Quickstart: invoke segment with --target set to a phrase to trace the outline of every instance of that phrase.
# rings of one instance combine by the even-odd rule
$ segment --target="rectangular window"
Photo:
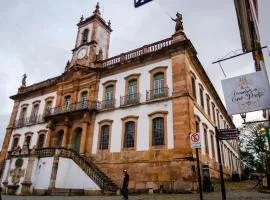
[[[208,129],[204,128],[204,134],[205,148],[205,153],[208,154],[209,154],[208,140],[207,134],[208,136],[207,130]]]
[[[164,119],[161,117],[157,117],[159,118],[154,118],[152,121],[152,144],[153,146],[157,146],[164,145]]]
[[[214,123],[216,124],[216,119],[215,110],[215,106],[212,102],[212,115]]]
[[[217,114],[217,127],[220,128],[220,117],[219,112],[220,111],[216,110]]]
[[[131,121],[127,122],[125,124],[125,129],[124,144],[124,148],[130,148],[134,147],[134,143],[135,129],[135,122]]]
[[[37,148],[43,148],[45,140],[45,134],[40,134],[38,138]]]
[[[214,138],[212,133],[211,135],[211,139],[212,153],[212,157],[215,158],[215,151]]]
[[[192,93],[194,98],[196,99],[196,87],[195,78],[193,77],[191,77],[192,83]]]
[[[19,138],[17,137],[13,139],[12,147],[12,151],[13,150],[17,147],[19,142]]]
[[[200,90],[200,101],[202,108],[204,108],[204,104],[203,91],[201,87]]]
[[[109,145],[109,132],[110,126],[108,125],[103,125],[101,128],[100,142],[99,149],[102,150],[108,149]]]
[[[210,116],[211,115],[210,110],[210,98],[207,94],[206,96],[207,110],[208,115]]]

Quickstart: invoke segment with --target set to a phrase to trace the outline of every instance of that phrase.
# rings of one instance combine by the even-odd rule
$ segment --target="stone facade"
[[[67,64],[65,71],[62,75],[46,81],[29,86],[19,88],[18,93],[11,97],[15,102],[9,125],[7,129],[0,160],[4,164],[2,182],[6,189],[6,193],[15,194],[61,194],[72,191],[82,194],[97,194],[92,191],[115,192],[121,185],[123,169],[127,169],[130,176],[129,189],[134,192],[160,191],[168,192],[192,191],[197,189],[195,162],[195,151],[190,147],[189,134],[197,131],[196,124],[202,127],[204,122],[210,131],[216,126],[220,125],[215,121],[223,119],[223,126],[230,127],[234,126],[215,90],[197,58],[195,49],[183,31],[179,31],[169,38],[111,58],[108,55],[111,26],[101,19],[98,4],[93,15],[80,21],[78,25],[78,34],[71,62]],[[222,159],[225,166],[225,173],[228,177],[234,172],[239,172],[238,152],[235,143],[223,142],[223,149],[230,153]],[[197,100],[194,89],[200,83],[208,93],[219,114],[214,122]],[[201,163],[209,166],[211,176],[216,177],[218,167],[215,155],[215,144],[207,141],[212,153],[207,152],[205,146],[200,152]],[[10,180],[18,168],[14,167],[14,162],[20,157],[28,164],[22,167],[25,173],[18,173],[16,182]],[[126,147],[127,134],[126,127],[128,122],[134,122],[133,145]],[[132,93],[131,102],[129,90],[134,89],[127,84],[136,80],[136,93]],[[78,185],[74,184],[63,171],[74,176],[78,176]],[[157,119],[163,123],[157,129],[153,122]],[[155,134],[159,134],[157,142],[153,139]],[[106,137],[103,125],[108,127]],[[18,146],[22,147],[29,153],[19,150]],[[163,77],[156,82],[156,75]],[[196,77],[196,82],[192,82],[192,77]],[[202,128],[199,130],[203,137]]]

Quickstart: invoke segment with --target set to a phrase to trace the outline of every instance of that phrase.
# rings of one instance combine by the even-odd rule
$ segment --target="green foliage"
[[[248,124],[241,128],[241,131],[239,143],[241,159],[242,159],[249,169],[245,171],[251,173],[254,170],[258,172],[263,172],[264,170],[264,164],[262,163],[265,163],[266,156],[269,152],[265,135],[260,131],[263,126],[263,124],[258,123],[254,124]]]

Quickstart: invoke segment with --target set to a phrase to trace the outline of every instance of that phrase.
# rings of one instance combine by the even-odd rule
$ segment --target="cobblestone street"
[[[270,194],[262,193],[258,192],[254,187],[257,183],[253,181],[242,181],[244,182],[226,183],[227,195],[227,200],[270,200]],[[3,200],[119,200],[123,199],[119,196],[74,196],[70,197],[66,196],[28,196],[30,197],[24,196],[3,196]],[[162,194],[148,195],[136,195],[130,196],[129,200],[188,200],[199,200],[199,194],[172,194],[168,195]],[[215,184],[215,192],[211,193],[204,193],[204,200],[217,200],[221,199],[221,195],[219,185]]]

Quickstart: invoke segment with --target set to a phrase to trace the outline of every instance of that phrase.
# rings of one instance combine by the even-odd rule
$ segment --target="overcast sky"
[[[71,50],[74,46],[77,30],[77,24],[82,14],[86,17],[93,13],[97,0],[56,0],[52,1],[32,0],[17,0],[7,1],[1,0],[0,15],[0,101],[0,146],[1,146],[13,104],[9,97],[17,92],[23,73],[27,74],[27,85],[57,76],[63,72],[67,60],[71,58]],[[102,16],[106,21],[111,19],[113,31],[111,37],[110,49],[109,53],[110,57],[171,36],[174,32],[175,23],[168,16],[174,17],[177,11],[183,14],[185,33],[195,46],[200,60],[222,99],[223,95],[221,87],[221,81],[224,77],[218,65],[211,65],[212,62],[224,56],[231,51],[241,49],[240,37],[233,0],[155,0],[137,9],[133,8],[133,0],[100,0]],[[222,63],[228,77],[249,73],[255,71],[250,54]],[[270,45],[269,12],[270,0],[260,0],[261,31],[263,43]],[[250,119],[259,117],[249,113]],[[269,56],[265,57],[269,68]],[[234,120],[239,124],[239,116]],[[267,50],[263,50],[267,56]]]

